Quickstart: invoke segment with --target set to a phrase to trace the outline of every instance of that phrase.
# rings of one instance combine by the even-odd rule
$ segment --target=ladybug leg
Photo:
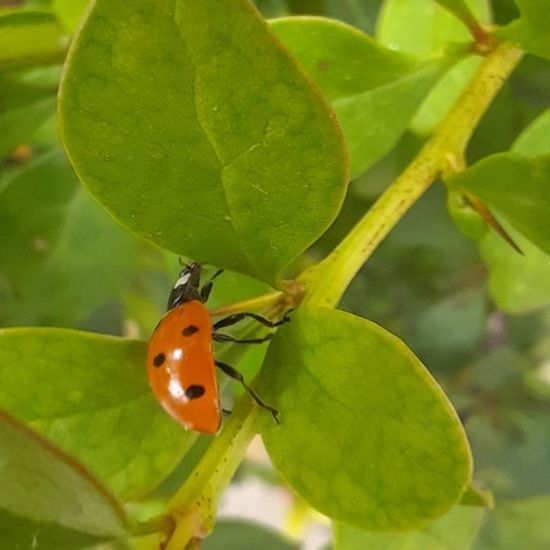
[[[214,330],[225,327],[231,326],[246,318],[251,318],[270,328],[278,327],[285,324],[291,320],[288,315],[291,311],[286,312],[282,319],[276,321],[272,321],[255,313],[245,312],[233,314],[223,318],[213,324]]]
[[[205,303],[208,299],[212,290],[214,281],[224,270],[220,269],[203,285],[200,291],[201,300]]]
[[[263,337],[256,338],[238,339],[232,336],[215,332],[213,332],[213,340],[219,342],[229,342],[243,344],[259,344],[267,341],[272,339],[273,334],[269,334]]]
[[[222,370],[227,375],[231,378],[241,383],[246,391],[259,406],[269,411],[278,425],[280,422],[278,416],[278,410],[265,403],[255,391],[246,383],[242,374],[233,367],[220,361],[215,361],[216,366]]]

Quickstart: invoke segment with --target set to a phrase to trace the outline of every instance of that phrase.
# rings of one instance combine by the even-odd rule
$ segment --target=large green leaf
[[[377,25],[377,36],[382,44],[397,50],[422,56],[428,56],[438,52],[443,48],[452,43],[470,41],[471,37],[468,30],[461,21],[434,1],[416,0],[386,0],[383,4]],[[481,22],[486,22],[490,21],[491,8],[489,0],[467,0],[466,5]]]
[[[66,68],[60,98],[63,138],[71,159],[81,179],[104,206],[127,227],[163,247],[201,261],[227,267],[273,282],[284,267],[325,231],[338,212],[344,194],[347,175],[344,144],[332,113],[247,0],[160,0],[151,11],[149,1],[97,0],[75,41]]]
[[[440,63],[424,65],[409,56],[395,52],[381,46],[369,36],[349,26],[334,20],[315,17],[293,17],[274,20],[271,24],[273,30],[298,59],[309,75],[315,80],[331,103],[342,126],[348,145],[352,178],[357,177],[392,149],[404,132],[421,102],[444,69]]]
[[[548,8],[548,3],[544,0],[514,0],[520,9],[521,17],[507,26],[500,30],[497,34],[506,39],[518,43],[530,53],[541,56],[546,58],[550,58],[550,37],[548,33],[550,26],[550,11]]]
[[[14,10],[0,13],[0,69],[8,70],[19,69],[33,66],[48,65],[61,62],[65,55],[68,43],[55,17],[47,12],[27,10]]]
[[[63,329],[22,328],[0,330],[0,406],[76,457],[88,466],[122,498],[135,498],[153,489],[171,470],[194,440],[190,433],[185,431],[168,416],[155,400],[147,381],[145,365],[146,343]]]
[[[421,530],[404,533],[375,533],[366,531],[340,524],[335,525],[335,541],[334,550],[363,550],[367,549],[380,550],[470,550],[473,541],[480,527],[481,522],[486,512],[481,508],[457,506],[444,516]]]
[[[0,494],[0,508],[9,512],[38,522],[53,523],[79,532],[102,536],[122,536],[125,532],[125,516],[121,506],[107,490],[80,465],[31,431],[25,428],[4,413],[0,413],[0,476],[2,480],[2,490]]]
[[[474,194],[490,207],[495,209],[508,219],[513,226],[545,252],[550,254],[550,155],[542,155],[535,158],[529,158],[514,152],[493,155],[482,160],[466,170],[451,177],[448,181],[452,187]]]
[[[467,440],[457,416],[445,395],[421,363],[399,339],[373,323],[343,312],[311,307],[297,311],[291,323],[279,330],[269,349],[262,371],[260,389],[263,397],[280,411],[281,425],[275,425],[266,415],[262,428],[263,439],[274,464],[291,485],[308,503],[335,520],[371,530],[414,529],[444,514],[458,501],[471,476],[471,459]]]

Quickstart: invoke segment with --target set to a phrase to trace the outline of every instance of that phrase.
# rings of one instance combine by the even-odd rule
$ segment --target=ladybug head
[[[182,269],[176,282],[171,292],[168,300],[167,309],[169,310],[187,301],[194,300],[202,300],[200,292],[200,280],[202,267],[200,263],[193,262],[188,264]]]

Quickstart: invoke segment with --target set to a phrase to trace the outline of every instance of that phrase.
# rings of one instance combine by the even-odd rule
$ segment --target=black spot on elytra
[[[199,331],[199,328],[197,326],[193,325],[189,325],[182,330],[182,335],[185,336],[190,336],[194,334]]]
[[[191,400],[198,398],[199,398],[204,395],[205,391],[205,390],[204,386],[200,385],[190,385],[185,392],[186,396]]]
[[[164,353],[160,353],[154,357],[153,362],[153,363],[155,367],[159,367],[164,363],[166,358]]]

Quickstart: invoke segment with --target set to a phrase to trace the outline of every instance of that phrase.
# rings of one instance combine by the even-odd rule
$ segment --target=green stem
[[[502,44],[489,54],[456,104],[418,155],[395,181],[380,197],[363,218],[334,250],[331,254],[301,277],[306,287],[304,302],[330,307],[335,307],[353,278],[381,242],[407,211],[441,174],[453,167],[462,163],[466,146],[479,121],[506,79],[521,59],[524,52],[508,44]]]
[[[213,309],[210,312],[212,316],[218,316],[231,314],[240,312],[260,310],[273,306],[284,297],[284,293],[281,291],[275,291],[239,302]]]
[[[217,501],[234,474],[242,459],[251,440],[257,432],[257,408],[248,395],[244,395],[236,405],[230,418],[225,422],[223,430],[213,441],[195,469],[169,503],[169,512],[176,525],[165,550],[182,550],[195,540],[205,537],[212,529],[215,519]]]

